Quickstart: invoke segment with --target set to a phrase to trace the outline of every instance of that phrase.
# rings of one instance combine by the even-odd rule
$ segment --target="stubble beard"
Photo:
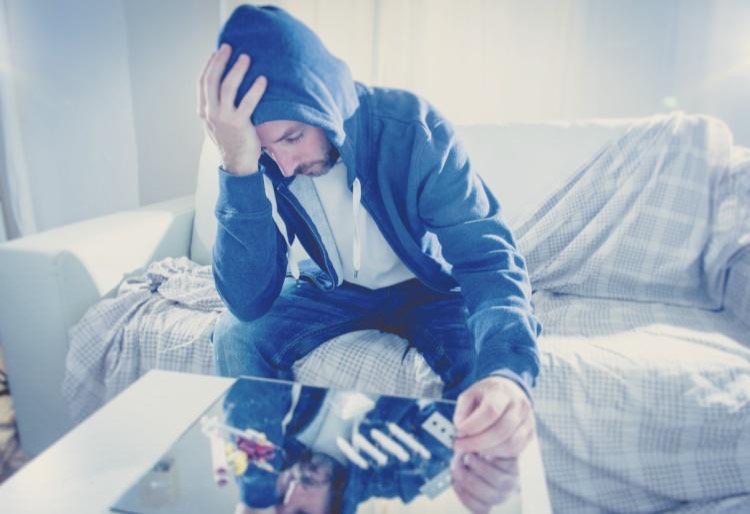
[[[326,141],[327,147],[322,149],[326,158],[320,160],[300,165],[295,169],[295,175],[303,175],[313,178],[322,176],[328,173],[336,163],[338,161],[340,154],[336,147],[327,140]]]

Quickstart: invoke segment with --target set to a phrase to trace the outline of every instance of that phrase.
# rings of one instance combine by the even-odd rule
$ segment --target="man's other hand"
[[[454,488],[461,501],[475,514],[489,512],[492,506],[503,501],[517,485],[517,458],[535,434],[534,417],[529,399],[520,386],[511,380],[503,377],[488,377],[472,385],[458,397],[453,421],[456,429],[456,437],[454,441],[454,454],[451,466]]]
[[[473,514],[485,514],[491,511],[492,507],[501,503],[518,490],[518,468],[517,459],[489,458],[482,457],[475,453],[463,454],[461,458],[452,463],[451,470],[454,490],[461,501]]]
[[[250,66],[250,56],[241,54],[222,82],[221,78],[231,55],[231,47],[223,43],[207,62],[197,84],[198,102],[198,114],[203,121],[208,134],[220,151],[224,168],[227,172],[237,175],[247,175],[257,172],[258,160],[260,156],[261,146],[254,127],[249,120],[266,89],[267,81],[265,77],[259,75],[235,109],[234,104],[238,89]]]
[[[535,424],[531,404],[523,389],[512,380],[502,377],[489,377],[475,383],[458,397],[453,421],[456,429],[456,438],[454,442],[454,452],[461,454],[474,452],[486,457],[516,458],[522,451],[535,433]]]

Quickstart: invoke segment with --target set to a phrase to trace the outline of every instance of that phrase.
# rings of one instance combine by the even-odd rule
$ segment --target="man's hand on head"
[[[224,43],[211,57],[206,64],[197,84],[198,102],[198,114],[203,121],[208,134],[219,150],[222,157],[223,167],[227,172],[237,175],[247,175],[257,172],[258,160],[260,156],[261,146],[254,127],[249,120],[266,89],[267,81],[263,75],[257,78],[241,100],[238,107],[234,106],[238,88],[250,67],[250,56],[241,54],[222,82],[221,78],[231,55],[231,47]]]
[[[463,503],[475,513],[488,512],[491,506],[503,500],[509,492],[508,475],[496,471],[500,466],[498,462],[510,461],[515,462],[535,433],[535,423],[530,400],[520,386],[510,379],[502,377],[488,377],[475,383],[459,396],[454,415],[456,434],[454,442],[454,455],[451,466],[454,489]]]

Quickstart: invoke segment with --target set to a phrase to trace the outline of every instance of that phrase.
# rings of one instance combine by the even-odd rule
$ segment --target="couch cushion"
[[[204,141],[200,159],[195,198],[195,215],[190,252],[190,259],[197,263],[205,265],[211,263],[211,249],[217,232],[216,221],[214,211],[218,196],[219,187],[218,174],[218,168],[221,163],[221,158],[218,150],[210,138],[206,137]]]
[[[456,130],[466,148],[472,164],[500,201],[505,219],[513,229],[520,225],[523,219],[533,213],[543,201],[562,185],[580,168],[593,158],[606,143],[621,137],[636,120],[591,120],[572,123],[557,122],[537,123],[519,123],[457,126]]]
[[[499,198],[507,219],[513,228],[524,215],[530,214],[539,204],[580,167],[590,160],[605,143],[621,136],[635,120],[592,120],[572,123],[555,122],[457,126],[456,131],[468,150],[473,165]],[[212,245],[217,231],[214,210],[218,193],[217,169],[221,161],[219,153],[210,139],[206,137],[201,155],[196,196],[196,211],[191,248],[191,260],[201,264],[210,264]]]

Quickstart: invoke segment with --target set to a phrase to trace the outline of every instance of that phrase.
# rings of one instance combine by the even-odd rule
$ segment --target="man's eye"
[[[292,137],[287,138],[286,142],[287,141],[289,143],[293,143],[299,141],[302,137],[303,133],[299,133],[299,134]]]

